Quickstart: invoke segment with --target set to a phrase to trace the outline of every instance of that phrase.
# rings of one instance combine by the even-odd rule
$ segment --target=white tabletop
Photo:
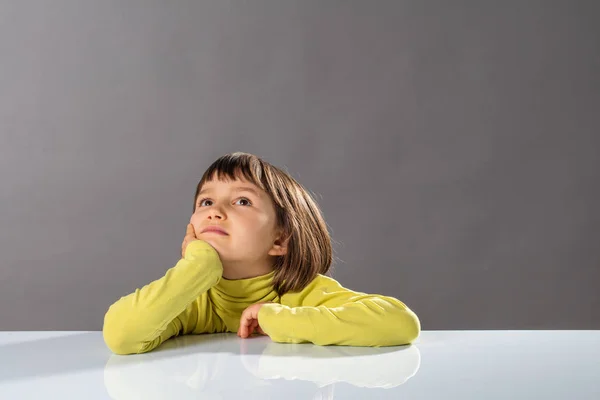
[[[123,356],[112,355],[104,343],[100,332],[0,332],[0,399],[262,399],[580,399],[600,399],[600,331],[424,331],[414,345],[380,348],[278,344],[263,336],[241,339],[234,334],[186,336],[170,340],[148,354]]]

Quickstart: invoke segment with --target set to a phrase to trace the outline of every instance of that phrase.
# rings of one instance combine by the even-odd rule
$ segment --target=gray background
[[[220,155],[237,150],[254,153],[287,170],[317,196],[333,235],[338,261],[332,275],[348,288],[399,297],[419,314],[424,329],[600,329],[600,34],[598,1],[580,1],[191,1],[106,0],[0,1],[0,330],[99,330],[109,304],[160,276],[177,262],[182,239],[191,211],[195,186],[205,168]]]

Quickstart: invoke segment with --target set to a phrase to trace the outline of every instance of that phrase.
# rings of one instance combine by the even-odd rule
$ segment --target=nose
[[[208,213],[207,218],[210,220],[220,220],[224,219],[225,214],[223,212],[220,207],[214,206],[212,207],[211,207]]]

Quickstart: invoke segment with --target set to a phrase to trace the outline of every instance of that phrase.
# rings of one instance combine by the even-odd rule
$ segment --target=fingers
[[[247,335],[247,329],[246,321],[243,321],[240,326],[239,331],[239,336],[243,338],[245,338]]]
[[[248,333],[248,336],[251,336],[255,331],[258,326],[258,321],[255,319],[253,319],[250,325]]]
[[[181,257],[184,258],[185,254],[185,250],[190,241],[197,240],[197,238],[195,235],[195,231],[193,226],[191,223],[187,225],[186,230],[186,234],[182,243],[181,253]]]
[[[188,244],[188,242],[187,238],[184,238],[184,242],[183,240],[181,249],[182,257],[183,259],[185,255],[185,251]]]
[[[258,318],[258,313],[263,303],[258,303],[246,308],[242,314],[240,318],[240,324],[238,330],[237,335],[242,338],[246,338],[252,335],[255,331],[263,335],[267,335],[260,326]]]
[[[187,225],[186,234],[186,236],[190,236],[194,238],[196,237],[195,234],[194,228],[192,224],[191,223]]]
[[[254,331],[259,322],[248,313],[244,313],[241,317],[240,324],[238,331],[238,336],[245,338],[249,337]]]
[[[249,320],[244,320],[244,322],[240,324],[237,334],[239,337],[244,338],[250,337],[253,333],[257,332],[262,335],[266,335],[266,334],[259,325],[258,320],[256,319]]]
[[[240,320],[240,324],[237,332],[238,336],[242,337],[242,333],[244,332],[245,328],[246,319],[245,318],[245,313],[242,313]]]

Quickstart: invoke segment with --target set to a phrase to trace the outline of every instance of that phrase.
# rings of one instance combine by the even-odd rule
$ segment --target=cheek
[[[200,227],[200,217],[198,213],[194,213],[191,217],[190,219],[190,223],[194,226],[194,229],[196,233],[196,235],[198,235]]]
[[[263,235],[268,232],[271,225],[270,220],[267,215],[256,215],[250,218],[245,221],[245,225],[247,230],[255,234],[259,234]]]
[[[244,241],[252,243],[254,245],[264,242],[270,242],[273,231],[273,228],[271,222],[268,218],[262,217],[253,220],[245,225]]]

